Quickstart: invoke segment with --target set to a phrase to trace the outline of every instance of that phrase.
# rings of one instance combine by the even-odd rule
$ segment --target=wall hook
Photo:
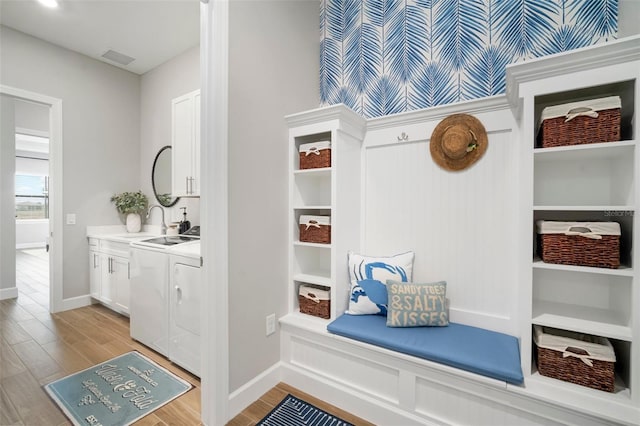
[[[409,137],[405,132],[402,132],[401,136],[398,136],[397,139],[400,142],[404,141],[408,141]]]

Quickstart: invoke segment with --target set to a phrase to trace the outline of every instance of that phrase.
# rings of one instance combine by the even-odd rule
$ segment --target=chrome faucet
[[[156,204],[149,207],[146,217],[146,219],[149,219],[150,215],[151,212],[153,208],[160,208],[162,214],[161,229],[161,233],[162,235],[166,235],[167,229],[167,227],[165,223],[164,208],[163,210],[162,206]]]

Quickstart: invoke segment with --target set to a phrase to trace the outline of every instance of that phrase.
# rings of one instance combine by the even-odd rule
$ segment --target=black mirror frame
[[[154,160],[152,168],[152,186],[154,195],[159,204],[165,207],[171,207],[175,205],[178,201],[180,197],[175,197],[170,203],[166,204],[161,201],[158,196],[156,188],[155,179],[155,171],[158,160],[161,154],[166,150],[172,148],[170,144],[161,148],[157,154]]]

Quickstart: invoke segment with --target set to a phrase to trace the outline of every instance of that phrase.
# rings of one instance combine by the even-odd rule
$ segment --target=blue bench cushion
[[[345,314],[328,324],[327,329],[331,333],[361,341],[402,353],[418,357],[514,384],[523,384],[523,376],[521,368],[518,340],[512,336],[475,327],[454,323],[444,327],[393,328],[386,326],[386,317],[378,315],[351,315]]]

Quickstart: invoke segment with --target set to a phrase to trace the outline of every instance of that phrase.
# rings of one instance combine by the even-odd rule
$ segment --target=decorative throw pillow
[[[387,315],[387,291],[385,283],[375,280],[352,281],[349,304],[349,308],[345,313],[353,315],[367,315],[372,314]]]
[[[387,257],[374,257],[361,255],[350,252],[348,254],[348,262],[350,277],[350,281],[358,281],[368,279],[373,279],[385,283],[387,279],[406,282],[412,280],[412,269],[414,257],[414,252],[409,252]]]
[[[449,320],[446,296],[446,282],[442,281],[434,283],[410,283],[387,280],[388,300],[388,312],[386,326],[391,327],[445,326],[449,325]]]
[[[347,314],[358,315],[378,314],[387,315],[386,300],[386,287],[384,283],[389,279],[400,281],[409,281],[412,277],[412,270],[414,255],[413,251],[389,257],[377,257],[365,256],[348,252],[348,261],[351,284],[351,292]]]

